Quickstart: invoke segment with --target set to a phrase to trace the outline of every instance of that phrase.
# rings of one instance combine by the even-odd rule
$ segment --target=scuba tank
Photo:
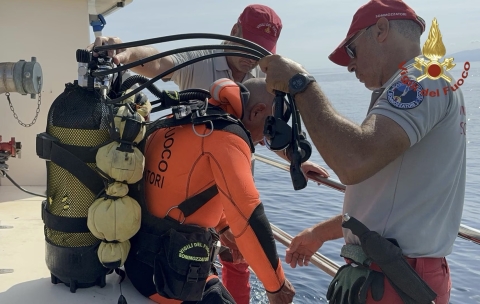
[[[52,284],[63,283],[70,287],[70,292],[75,292],[77,288],[85,288],[97,285],[101,287],[105,286],[107,273],[114,269],[123,265],[130,249],[129,239],[140,229],[141,211],[139,204],[132,198],[127,195],[129,183],[134,183],[142,178],[144,162],[143,154],[135,146],[145,135],[144,116],[148,116],[150,104],[143,93],[138,93],[119,104],[113,104],[108,101],[126,92],[120,92],[121,74],[114,81],[111,75],[95,78],[89,75],[89,69],[108,70],[112,67],[111,59],[100,56],[96,59],[89,51],[77,50],[79,80],[66,84],[65,90],[54,101],[48,113],[46,132],[37,135],[37,156],[47,160],[47,198],[42,204],[42,215],[46,245],[46,263],[51,273]]]

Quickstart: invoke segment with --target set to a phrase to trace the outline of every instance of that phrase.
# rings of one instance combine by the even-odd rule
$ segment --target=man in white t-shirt
[[[347,187],[342,210],[361,222],[370,229],[399,247],[407,261],[436,294],[435,303],[448,304],[451,289],[450,272],[445,257],[450,254],[460,225],[465,191],[466,163],[465,106],[461,90],[447,71],[445,75],[449,82],[439,75],[419,81],[418,77],[435,69],[418,70],[414,65],[418,61],[429,62],[435,50],[424,52],[427,59],[421,55],[420,38],[425,29],[425,22],[402,0],[371,0],[356,11],[347,36],[328,58],[336,64],[347,67],[373,93],[367,116],[360,126],[349,121],[335,111],[320,87],[300,64],[277,55],[268,56],[258,61],[266,76],[268,89],[289,92],[295,96],[296,103],[311,138],[325,161]],[[395,277],[380,268],[358,244],[367,245],[365,240],[360,241],[349,229],[342,229],[342,216],[340,215],[305,230],[295,237],[287,251],[286,261],[293,267],[307,265],[312,255],[327,241],[344,237],[346,243],[341,254],[347,261],[329,287],[327,298],[334,303],[353,295],[362,303],[403,303],[404,291],[397,279],[408,272],[400,271]],[[393,261],[392,256],[385,256],[387,260]]]

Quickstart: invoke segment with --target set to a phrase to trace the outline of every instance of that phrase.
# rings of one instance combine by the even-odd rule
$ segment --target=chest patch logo
[[[387,93],[387,99],[390,105],[396,108],[401,109],[411,109],[415,108],[421,104],[424,98],[422,93],[423,87],[417,82],[413,85],[408,85],[401,81],[397,81],[388,88]]]

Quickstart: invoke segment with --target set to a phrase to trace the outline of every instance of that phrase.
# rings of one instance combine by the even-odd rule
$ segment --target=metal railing
[[[328,274],[334,277],[340,266],[320,253],[315,252],[310,259],[310,262]],[[272,229],[275,239],[288,248],[292,240],[294,238],[279,228],[272,224],[271,225]]]
[[[309,172],[307,175],[308,179],[331,188],[337,190],[341,192],[345,192],[346,186],[338,181],[320,176],[318,173]],[[479,245],[480,245],[480,230],[461,224],[459,229],[458,236],[464,239],[469,240]],[[255,159],[286,171],[290,170],[289,164],[281,162],[271,158],[255,153]],[[282,239],[281,241],[282,236],[274,231],[274,237],[283,244]],[[338,268],[338,265],[327,259],[329,263],[335,264]],[[281,230],[272,225],[272,229],[274,227],[280,231]],[[282,231],[285,235],[289,235]],[[319,257],[326,258],[322,256],[319,255]],[[323,269],[322,267],[318,266]]]

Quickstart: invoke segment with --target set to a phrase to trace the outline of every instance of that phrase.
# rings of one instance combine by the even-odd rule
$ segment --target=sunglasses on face
[[[366,28],[358,35],[347,45],[345,47],[346,51],[348,55],[351,59],[356,58],[356,55],[355,48],[351,48],[351,45],[364,33],[373,25],[370,26]]]

